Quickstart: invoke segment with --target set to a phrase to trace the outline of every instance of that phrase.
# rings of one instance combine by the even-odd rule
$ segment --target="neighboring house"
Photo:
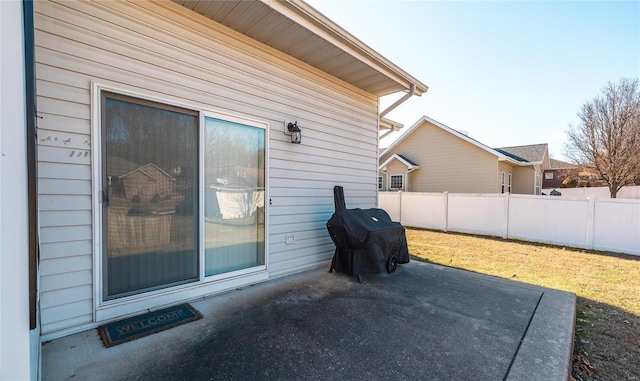
[[[554,188],[598,187],[606,187],[607,185],[605,181],[601,179],[598,174],[588,169],[578,165],[569,163],[554,159],[550,159],[551,164],[551,168],[544,170],[543,188],[547,189]]]
[[[518,164],[513,166],[513,184],[512,193],[521,194],[531,194],[540,195],[542,187],[542,175],[545,169],[550,168],[550,160],[547,143],[538,144],[496,148],[494,150],[516,160]]]
[[[545,189],[558,188],[563,187],[563,183],[567,177],[575,176],[577,178],[579,171],[579,166],[577,165],[554,159],[550,159],[550,168],[546,169],[543,174],[543,188]]]
[[[40,342],[92,328],[123,317],[297,272],[327,262],[335,248],[324,226],[334,210],[333,186],[343,185],[350,207],[368,208],[377,206],[376,174],[380,121],[380,96],[400,92],[420,96],[427,87],[302,1],[61,1],[1,1],[2,92],[0,225],[1,229],[0,379],[37,379]],[[301,144],[293,144],[287,121],[296,121],[302,133]]]
[[[379,156],[378,190],[382,191],[442,192],[463,193],[498,193],[541,194],[542,176],[543,170],[549,167],[548,144],[541,144],[526,146],[491,148],[466,135],[444,125],[424,115]]]

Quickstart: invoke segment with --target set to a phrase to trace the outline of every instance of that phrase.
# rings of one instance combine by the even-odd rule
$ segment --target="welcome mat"
[[[97,327],[105,347],[110,347],[171,328],[186,323],[202,318],[201,313],[193,308],[190,304],[183,304],[151,312],[138,316],[106,324],[99,327]]]

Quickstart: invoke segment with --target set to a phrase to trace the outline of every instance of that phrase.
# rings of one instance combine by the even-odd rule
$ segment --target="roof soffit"
[[[354,37],[303,1],[276,1],[270,0],[248,1],[172,0],[197,13],[304,62],[370,93],[380,96],[410,89],[412,84],[416,85],[418,96],[427,91],[428,87],[414,78]]]

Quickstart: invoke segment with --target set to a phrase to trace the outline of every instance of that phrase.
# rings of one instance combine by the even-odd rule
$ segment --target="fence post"
[[[504,222],[503,239],[508,239],[509,215],[509,209],[510,199],[511,195],[510,192],[505,192],[504,197]]]
[[[398,205],[399,221],[402,225],[403,224],[402,217],[402,203],[403,191],[401,190],[399,191],[398,192]]]
[[[444,210],[444,232],[448,232],[448,191],[445,191],[443,194]]]
[[[588,199],[587,223],[586,246],[587,249],[592,250],[594,246],[594,235],[595,213],[595,208],[596,198],[593,196],[589,196]]]

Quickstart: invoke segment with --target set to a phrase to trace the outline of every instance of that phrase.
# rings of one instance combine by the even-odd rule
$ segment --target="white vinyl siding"
[[[333,185],[344,185],[348,208],[375,207],[377,198],[375,179],[377,172],[377,98],[305,64],[198,15],[175,3],[123,2],[38,1],[34,3],[35,13],[38,106],[39,202],[41,217],[41,278],[42,330],[44,334],[92,323],[94,309],[92,295],[94,254],[92,247],[92,220],[92,159],[91,83],[96,82],[169,101],[270,123],[269,188],[270,193],[269,276],[282,275],[307,268],[331,257],[334,247],[326,231],[326,222],[333,212]],[[293,145],[283,131],[284,119],[297,120],[303,135],[303,144]],[[295,235],[295,245],[284,245],[284,235]]]

